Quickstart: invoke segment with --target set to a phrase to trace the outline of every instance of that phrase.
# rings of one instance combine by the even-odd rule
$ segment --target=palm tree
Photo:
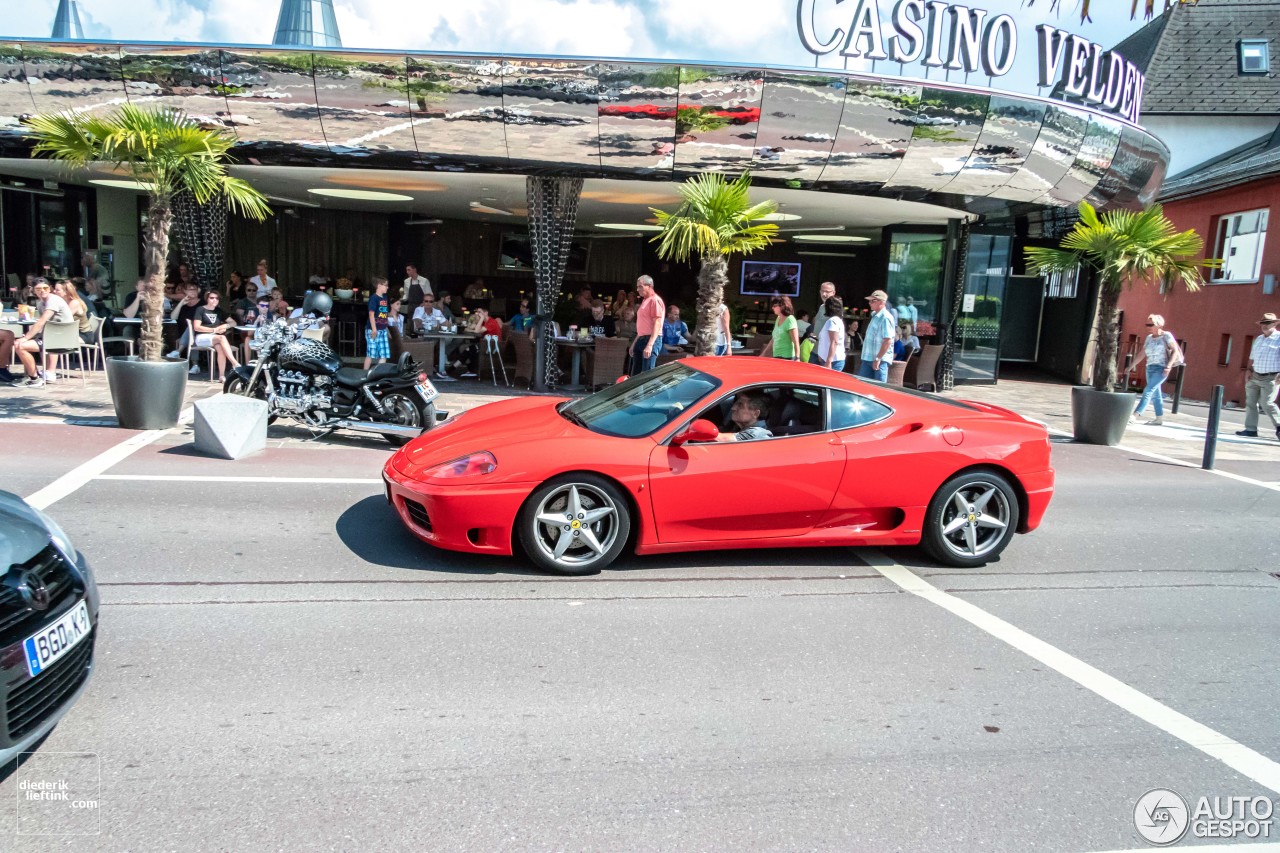
[[[777,210],[776,202],[768,201],[752,204],[749,197],[750,175],[744,172],[730,184],[722,174],[708,173],[691,178],[677,189],[684,201],[674,213],[652,209],[662,230],[652,240],[658,243],[658,255],[665,260],[685,261],[695,254],[700,258],[695,335],[695,354],[701,355],[713,352],[717,310],[722,301],[727,281],[727,256],[738,253],[747,254],[772,244],[778,226],[759,220]]]
[[[31,117],[25,122],[35,143],[32,156],[44,155],[79,169],[102,163],[124,170],[148,189],[149,207],[143,242],[146,273],[142,307],[141,354],[144,360],[159,361],[162,351],[163,282],[175,196],[187,192],[200,204],[222,201],[231,209],[262,222],[271,212],[264,196],[246,182],[226,174],[226,155],[236,140],[221,131],[202,128],[183,112],[162,107],[147,108],[125,105],[114,113],[102,116],[71,112]]]
[[[1117,373],[1118,303],[1122,288],[1131,287],[1135,281],[1162,280],[1171,282],[1180,281],[1193,292],[1204,283],[1199,267],[1215,267],[1220,261],[1193,258],[1203,250],[1203,240],[1192,228],[1179,233],[1158,204],[1144,211],[1115,210],[1099,215],[1089,203],[1080,202],[1079,220],[1061,242],[1061,248],[1029,247],[1024,250],[1032,272],[1048,273],[1073,271],[1083,267],[1093,269],[1100,279],[1097,342],[1092,374],[1093,388],[1099,391],[1111,391],[1115,385]]]

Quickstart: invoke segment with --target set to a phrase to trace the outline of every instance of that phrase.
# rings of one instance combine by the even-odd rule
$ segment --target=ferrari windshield
[[[628,438],[646,436],[670,423],[688,408],[720,386],[720,380],[674,362],[631,378],[561,407],[560,412],[562,416],[594,432]]]

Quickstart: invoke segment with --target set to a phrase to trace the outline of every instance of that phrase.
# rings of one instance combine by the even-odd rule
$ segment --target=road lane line
[[[868,550],[861,554],[868,564],[902,589],[939,606],[1054,670],[1126,711],[1220,761],[1255,782],[1280,794],[1280,764],[1263,755],[1180,713],[1111,676],[964,600],[940,590],[881,552]]]
[[[317,484],[341,484],[382,485],[383,481],[377,478],[288,477],[262,476],[162,475],[98,474],[94,479],[101,480],[124,481],[189,482],[234,483]]]
[[[1221,853],[1225,850],[1232,849],[1239,849],[1244,850],[1248,853],[1280,853],[1280,843],[1261,843],[1245,841],[1234,843],[1207,845],[1177,845],[1167,848],[1178,853]],[[1123,850],[1095,851],[1095,853],[1150,853],[1158,847],[1148,846],[1143,848],[1136,848]]]
[[[25,498],[28,503],[41,510],[66,497],[140,449],[151,444],[172,431],[172,429],[143,431],[108,449],[59,478],[52,483]],[[194,410],[189,405],[179,415],[179,425],[189,424],[193,420]]]

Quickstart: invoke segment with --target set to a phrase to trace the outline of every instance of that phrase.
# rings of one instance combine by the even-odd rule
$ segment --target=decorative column
[[[950,220],[948,224],[947,255],[943,268],[949,268],[947,279],[952,285],[952,301],[943,342],[944,348],[941,358],[941,373],[938,390],[949,391],[955,388],[954,363],[954,349],[957,338],[955,328],[961,316],[966,285],[970,227],[966,221]]]
[[[201,288],[219,288],[223,283],[223,269],[226,238],[227,207],[223,199],[216,199],[205,205],[198,204],[189,192],[181,192],[173,197],[173,205],[175,226],[183,258],[189,264]]]
[[[534,389],[544,391],[559,381],[560,373],[555,360],[554,329],[553,316],[558,301],[576,222],[576,214],[583,183],[583,178],[529,176],[527,182],[528,218],[532,248],[536,291],[535,309],[538,333],[533,385]]]

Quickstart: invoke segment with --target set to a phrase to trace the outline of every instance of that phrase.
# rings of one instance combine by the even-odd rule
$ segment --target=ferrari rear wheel
[[[537,489],[522,508],[518,524],[520,540],[530,559],[542,569],[566,575],[583,575],[596,573],[613,562],[621,552],[629,536],[631,523],[627,500],[617,487],[605,478],[593,474],[581,473],[554,478]]]
[[[1019,508],[1015,492],[1005,476],[989,471],[975,471],[954,477],[945,483],[933,497],[926,514],[922,545],[931,557],[944,564],[967,568],[981,566],[999,556],[1013,536],[1019,522]]]

